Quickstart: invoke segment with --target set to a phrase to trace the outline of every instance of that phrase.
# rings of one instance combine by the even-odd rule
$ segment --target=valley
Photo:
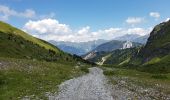
[[[155,57],[151,58],[147,61],[143,62],[142,59],[145,59],[145,54],[142,58],[139,63],[134,63],[135,59],[140,57],[141,53],[147,53],[145,48],[148,48],[150,42],[148,42],[144,45],[138,43],[127,41],[123,41],[113,40],[102,44],[93,49],[87,54],[82,56],[84,59],[76,55],[67,53],[61,50],[45,41],[38,39],[28,35],[24,32],[5,23],[1,22],[0,26],[6,28],[1,29],[0,38],[1,38],[0,43],[1,47],[0,52],[0,99],[4,100],[13,99],[38,99],[61,100],[85,100],[83,99],[92,100],[90,99],[99,100],[112,100],[116,99],[120,100],[131,99],[150,100],[154,99],[159,100],[166,100],[170,99],[169,90],[170,85],[169,62],[169,51],[164,52],[156,53]],[[169,49],[168,42],[168,38],[167,41],[164,41],[166,45],[162,45],[166,47],[159,46],[159,49]],[[156,30],[154,29],[150,36],[148,40],[152,39],[152,33]],[[162,25],[169,25],[169,21]],[[158,56],[162,54],[162,57]],[[159,25],[155,27],[157,28]]]
[[[0,0],[0,100],[170,100],[170,17],[169,8],[170,1],[152,0],[144,0],[140,1],[136,0],[99,0],[51,0],[47,1],[43,0]]]

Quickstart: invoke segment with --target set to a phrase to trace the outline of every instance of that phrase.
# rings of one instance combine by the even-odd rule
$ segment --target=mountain
[[[142,36],[138,35],[139,34],[125,34],[125,35],[118,37],[114,38],[114,40],[125,41],[131,41]]]
[[[58,47],[62,50],[68,53],[72,54],[81,55],[85,53],[85,51],[83,49],[70,46],[64,45],[60,44],[62,45],[57,45],[57,47]]]
[[[62,50],[71,54],[81,55],[85,54],[90,51],[97,47],[99,45],[108,41],[109,40],[104,40],[100,39],[98,40],[91,41],[85,42],[71,42],[57,41],[52,41],[54,40],[48,41],[51,43],[55,45],[61,49]]]
[[[114,40],[125,41],[130,41],[139,43],[144,44],[146,44],[147,40],[149,36],[149,34],[143,36],[136,34],[128,34],[118,37],[114,38]]]
[[[97,47],[91,52],[84,56],[84,59],[94,62],[100,65],[107,65],[123,67],[128,68],[134,68],[138,70],[153,73],[170,73],[170,21],[165,22],[161,23],[160,24],[156,26],[150,34],[148,39],[147,40],[146,45],[142,46],[140,45],[139,44],[135,46],[133,44],[134,48],[130,44],[134,42],[129,43],[129,41],[126,42],[114,40],[103,44]],[[122,48],[125,46],[127,48]],[[137,47],[138,45],[140,46],[138,47]]]
[[[123,41],[114,40],[110,41],[100,45],[94,49],[90,52],[85,55],[82,56],[83,58],[89,61],[93,62],[97,62],[98,60],[98,58],[102,58],[103,57],[107,54],[110,54],[112,51],[117,50],[122,50],[135,47],[139,47],[143,45],[142,44],[128,41]]]
[[[121,49],[124,48],[125,50],[126,46],[126,45],[130,44],[130,47],[126,47],[128,48],[133,47],[140,46],[143,44],[128,41],[123,41],[113,40],[102,44],[98,46],[94,49],[92,51],[98,52],[102,51],[109,52],[117,49]]]
[[[88,59],[86,58],[84,58],[91,62],[94,62],[100,65],[122,65],[129,62],[130,58],[134,55],[136,54],[139,49],[140,48],[136,47],[134,48],[118,49],[114,50],[110,52],[106,52],[102,51],[100,52],[96,52],[90,53],[91,55],[90,54]]]
[[[132,40],[134,42],[141,43],[142,44],[146,44],[148,37],[149,39],[149,34],[143,36],[141,36]]]
[[[165,72],[170,72],[170,40],[170,21],[165,22],[158,24],[160,25],[155,26],[155,27],[152,32],[151,32],[147,42],[145,46],[139,51],[139,53],[131,59],[131,64],[137,65],[141,65],[142,64],[144,69],[146,70],[146,69],[151,71],[160,72],[160,71]]]

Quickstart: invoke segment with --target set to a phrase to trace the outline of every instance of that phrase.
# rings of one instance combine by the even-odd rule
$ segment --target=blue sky
[[[73,41],[79,42],[80,40],[85,41],[97,39],[101,38],[104,39],[112,39],[120,35],[128,34],[136,34],[143,35],[149,33],[152,27],[170,17],[169,8],[170,0],[47,0],[0,0],[0,19],[28,32],[32,35],[46,40],[50,39],[54,40]],[[44,29],[47,27],[44,24],[49,21],[53,24],[49,24],[48,29]],[[40,28],[45,30],[43,31],[37,30]],[[56,32],[52,33],[54,29]],[[33,28],[32,26],[37,26]],[[32,28],[28,28],[31,26]]]

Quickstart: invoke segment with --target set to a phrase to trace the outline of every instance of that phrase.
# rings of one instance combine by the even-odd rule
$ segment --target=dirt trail
[[[170,100],[170,95],[166,95],[154,88],[149,88],[141,86],[135,83],[135,78],[134,80],[128,79],[130,78],[124,77],[112,76],[111,79],[113,81],[116,83],[111,85],[107,78],[104,76],[103,71],[102,69],[95,67],[89,69],[90,72],[87,74],[77,78],[71,79],[62,83],[59,87],[59,93],[51,96],[49,96],[49,100],[152,100],[153,98],[156,100]]]
[[[104,57],[103,56],[100,62],[97,62],[98,65],[103,65],[106,60],[112,55],[110,54],[108,55]]]
[[[60,90],[59,94],[58,94],[54,96],[50,96],[49,99],[52,100],[113,100],[111,93],[107,87],[108,87],[107,82],[107,80],[103,74],[103,70],[99,68],[95,67],[88,69],[90,70],[89,74],[85,75],[81,77],[76,78],[66,81],[59,86],[59,90]]]

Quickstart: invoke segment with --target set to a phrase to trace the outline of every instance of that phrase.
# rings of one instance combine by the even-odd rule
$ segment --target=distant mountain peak
[[[132,42],[128,41],[127,41],[123,44],[123,48],[121,49],[125,49],[130,48],[133,46]]]
[[[132,41],[132,40],[137,38],[140,37],[141,37],[141,35],[135,34],[125,34],[125,35],[118,37],[114,38],[114,40],[127,41]]]
[[[114,40],[125,41],[130,41],[140,43],[145,44],[149,36],[149,34],[143,36],[136,34],[125,34],[125,35],[118,37],[114,38]]]
[[[54,40],[50,41],[49,42],[55,45],[61,49],[62,50],[69,53],[79,55],[83,55],[87,53],[95,48],[99,45],[104,44],[102,43],[108,42],[108,40],[98,39],[99,40],[95,40],[86,42],[71,42],[57,41],[52,41]]]

